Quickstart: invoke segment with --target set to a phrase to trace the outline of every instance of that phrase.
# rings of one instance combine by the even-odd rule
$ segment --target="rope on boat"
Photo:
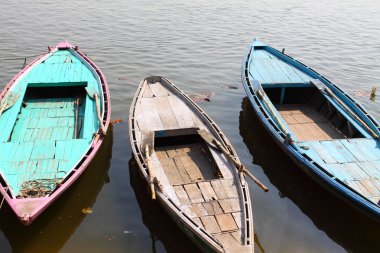
[[[52,193],[55,188],[60,186],[61,178],[56,178],[52,179],[36,179],[23,182],[21,189],[17,197],[18,198],[33,198],[44,197]]]
[[[159,180],[158,181],[157,177],[154,177],[153,179],[153,183],[154,185],[159,191],[160,192],[162,193],[163,191],[163,187]]]

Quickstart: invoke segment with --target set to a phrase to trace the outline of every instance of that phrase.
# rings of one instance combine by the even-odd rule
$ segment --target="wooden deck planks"
[[[188,108],[178,97],[172,96],[167,97],[167,98],[172,109],[175,117],[180,128],[188,128],[195,127],[196,124],[192,118],[188,116],[194,113]]]
[[[309,105],[301,104],[293,105],[288,104],[284,105],[274,105],[279,112],[292,131],[297,137],[300,141],[323,140],[327,140],[344,138],[344,135],[339,132],[332,124],[327,121],[316,111]]]
[[[222,214],[223,212],[223,211],[218,201],[212,201],[210,202],[213,208],[214,214]]]
[[[225,213],[221,214],[215,215],[215,217],[218,223],[221,230],[222,231],[224,232],[238,229],[238,228],[232,215],[233,214],[228,213]]]
[[[42,159],[53,159],[55,154],[55,142],[53,141],[40,141],[34,145],[33,150],[31,154],[31,158],[29,158],[33,160]]]
[[[210,155],[205,152],[205,154],[199,155],[191,155],[190,157],[194,163],[198,168],[202,175],[202,178],[205,180],[210,180],[215,178],[217,169],[215,165],[209,160]]]
[[[224,187],[221,182],[221,180],[214,180],[210,182],[212,183],[211,184],[219,200],[220,199],[224,199],[228,198],[227,192],[225,191]]]
[[[161,121],[164,127],[164,129],[175,129],[179,128],[179,125],[175,116],[174,111],[177,108],[172,108],[170,104],[167,96],[163,97],[154,97],[153,100],[155,101]]]
[[[183,180],[180,174],[174,161],[170,158],[165,158],[167,159],[160,159],[160,163],[161,163],[163,170],[164,168],[165,173],[168,178],[171,185],[178,185],[183,184]]]
[[[138,117],[136,119],[143,130],[161,130],[165,129],[162,121],[161,120],[155,101],[151,98],[141,98],[139,104],[137,104],[136,109],[137,110],[136,114]]]
[[[192,182],[203,180],[203,176],[200,170],[194,161],[188,156],[181,156],[180,159],[190,178]]]
[[[191,183],[191,179],[187,171],[180,158],[178,157],[174,157],[173,159],[179,173],[182,179],[182,182],[186,184],[189,183]]]
[[[239,196],[237,189],[235,185],[234,179],[229,179],[227,180],[220,180],[220,181],[223,186],[224,190],[229,198],[238,198]]]
[[[187,184],[183,186],[192,203],[199,203],[204,202],[204,200],[202,194],[200,190],[197,186],[196,184]]]
[[[360,162],[365,162],[369,160],[368,153],[365,153],[363,152],[349,141],[350,140],[340,140],[340,142],[355,158]]]
[[[142,93],[142,97],[148,98],[152,98],[153,97],[153,93],[150,87],[150,85],[144,85],[143,88],[142,92],[140,93]]]
[[[223,199],[218,201],[224,213],[228,213],[233,211],[232,207],[231,207],[229,199]]]
[[[149,85],[152,92],[155,97],[165,97],[169,95],[168,91],[166,89],[161,83],[157,82],[155,83],[151,83],[147,85]]]
[[[204,217],[200,217],[200,221],[201,220],[204,227],[206,231],[212,234],[213,233],[220,233],[221,231],[221,230],[215,217],[213,216],[202,216]]]
[[[212,187],[210,182],[199,182],[198,185],[205,200],[208,201],[216,200],[217,198],[216,194],[213,188]]]
[[[203,180],[209,180],[217,178],[215,174],[216,170],[215,164],[210,161],[212,159],[211,154],[207,152],[205,145],[203,148],[197,144],[185,144],[187,145],[171,146],[156,148],[156,153],[168,174],[172,175],[177,178],[173,182],[173,184],[185,184],[193,182],[197,182]]]
[[[198,217],[203,217],[207,215],[208,215],[208,213],[204,206],[203,207],[203,203],[197,203],[190,205],[192,206],[192,210],[196,213]]]
[[[336,140],[320,141],[306,142],[302,145],[306,144],[311,150],[305,150],[306,153],[337,178],[338,178],[344,182],[353,189],[377,204],[380,199],[380,156],[377,156],[377,144],[371,140],[361,138],[349,139]]]
[[[232,250],[237,248],[238,250],[241,246],[241,243],[233,237],[231,233],[223,233],[221,234],[217,234],[213,236],[213,237],[221,243],[222,243],[225,248],[228,249]],[[233,252],[235,251],[230,251]]]
[[[343,164],[332,164],[328,167],[330,167],[333,174],[340,179],[344,181],[352,180],[356,180],[367,179],[370,177],[368,175],[358,164],[354,163],[347,163]]]
[[[183,187],[184,186],[173,186],[173,188],[175,192],[178,197],[178,198],[182,205],[187,205],[191,204],[191,201],[188,195]]]
[[[236,212],[232,213],[232,215],[234,219],[236,224],[237,224],[238,228],[242,228],[243,226],[242,222],[243,220],[243,212]]]

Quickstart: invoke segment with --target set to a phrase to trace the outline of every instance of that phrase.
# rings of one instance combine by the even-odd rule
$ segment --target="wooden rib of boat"
[[[67,189],[82,173],[87,167],[97,152],[102,142],[110,121],[110,99],[106,79],[98,67],[83,53],[66,41],[51,48],[18,73],[3,90],[0,95],[1,102],[0,107],[0,190],[5,200],[24,224],[29,224],[33,221]]]
[[[130,138],[135,158],[139,166],[140,172],[149,184],[153,184],[156,197],[161,205],[170,215],[178,225],[195,243],[203,252],[253,252],[253,220],[248,185],[243,176],[236,169],[231,161],[219,150],[207,144],[200,134],[202,130],[217,140],[238,160],[237,156],[226,137],[211,119],[192,101],[181,91],[168,80],[158,76],[151,76],[141,82],[132,103],[129,117]]]
[[[315,71],[289,56],[254,39],[243,61],[242,68],[242,82],[254,110],[265,127],[280,146],[306,173],[321,185],[352,206],[380,222],[380,144],[379,139],[380,127],[376,120],[366,112],[362,106],[336,85]]]

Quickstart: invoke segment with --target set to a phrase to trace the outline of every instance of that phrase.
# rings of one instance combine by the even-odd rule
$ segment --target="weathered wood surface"
[[[380,148],[377,147],[377,141],[363,138],[359,138],[355,139],[346,139],[304,142],[297,144],[300,146],[306,146],[310,148],[303,151],[320,164],[324,168],[333,175],[361,194],[377,204],[380,200]]]
[[[345,136],[340,132],[319,113],[312,108],[311,106],[303,104],[299,104],[293,105],[285,104],[287,105],[276,105],[277,110],[279,111],[281,115],[292,131],[297,137],[301,141],[321,140],[325,140],[338,139],[345,138]]]
[[[207,146],[204,142],[194,142],[190,144],[180,144],[155,147],[151,157],[153,172],[163,187],[163,193],[171,198],[183,211],[189,217],[226,248],[242,247],[245,243],[242,239],[245,232],[244,207],[238,190],[240,186],[239,177],[234,178],[235,169],[232,163],[220,152]],[[135,133],[137,145],[141,145],[147,132],[189,128],[208,129],[195,112],[176,95],[159,82],[149,83],[145,82],[141,91],[135,107]],[[227,240],[222,239],[227,236]]]
[[[260,83],[264,84],[295,83],[299,83],[301,84],[310,82],[311,78],[295,67],[288,64],[274,55],[269,52],[263,50],[255,49],[251,55],[252,59],[252,65],[250,68],[251,73]]]

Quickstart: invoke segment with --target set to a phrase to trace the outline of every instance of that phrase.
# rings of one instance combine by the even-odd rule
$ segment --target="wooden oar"
[[[0,116],[1,116],[6,107],[8,103],[8,101],[4,101],[6,102],[0,107]]]
[[[253,182],[257,184],[260,188],[266,192],[270,190],[262,183],[247,170],[245,166],[240,163],[225,149],[221,143],[217,140],[208,132],[204,130],[197,130],[198,133],[204,141],[214,148],[218,149],[224,153],[234,164],[238,170],[239,172],[243,172],[244,173],[253,180]]]
[[[368,132],[370,132],[373,137],[377,139],[379,139],[379,135],[376,134],[371,128],[346,105],[333,93],[331,89],[330,89],[323,83],[320,80],[316,79],[315,80],[311,80],[311,83],[315,86],[322,91],[326,91],[326,93],[334,99],[339,104],[353,117],[358,121],[359,121],[361,125],[362,125],[366,128]]]
[[[287,130],[287,129],[282,123],[282,122],[273,109],[271,104],[268,100],[266,96],[266,94],[261,85],[257,80],[256,82],[257,89],[256,93],[262,100],[266,105],[269,110],[270,110],[271,114],[275,119],[277,121],[278,125],[284,134],[285,134],[287,143],[292,144],[294,143],[294,141],[291,136],[291,135]]]
[[[148,171],[149,181],[151,196],[153,200],[156,199],[155,188],[156,187],[161,192],[162,192],[162,188],[160,187],[159,182],[157,178],[153,176],[153,170],[152,166],[150,162],[150,152],[149,147],[154,148],[154,132],[152,131],[142,131],[142,135],[141,146],[142,152],[144,155],[144,148],[142,147],[145,147],[145,154],[146,164]]]
[[[94,88],[86,87],[85,88],[89,96],[94,99],[96,104],[97,116],[100,126],[101,131],[103,135],[106,135],[105,126],[104,128],[103,122],[101,118],[101,115],[99,101],[99,96],[97,92]]]
[[[15,93],[9,91],[6,96],[1,102],[0,109],[0,117],[4,111],[9,109],[9,108],[13,106],[18,99],[19,98],[19,94]]]
[[[75,103],[75,119],[74,134],[74,139],[77,139],[78,135],[78,122],[79,106],[79,98],[76,98]]]
[[[155,190],[153,174],[152,168],[150,162],[150,158],[149,145],[147,145],[145,146],[145,150],[146,164],[148,169],[149,179],[150,188],[152,200],[154,200],[156,199]]]

